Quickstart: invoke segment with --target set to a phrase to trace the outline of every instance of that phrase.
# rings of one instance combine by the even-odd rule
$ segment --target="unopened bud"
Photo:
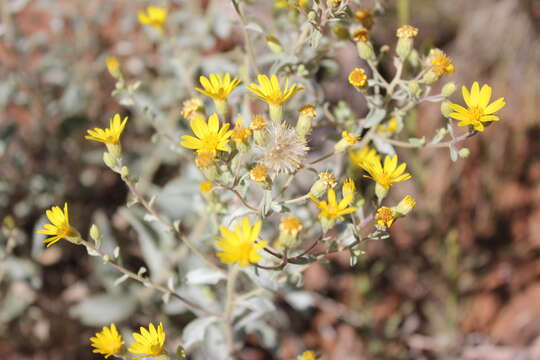
[[[449,116],[453,111],[451,107],[451,102],[446,100],[441,103],[441,113],[444,117],[448,118]]]
[[[275,36],[270,35],[266,37],[266,41],[267,45],[272,52],[277,54],[282,53],[283,53],[283,48],[280,42]]]
[[[445,97],[449,97],[455,92],[457,88],[454,82],[447,82],[443,87],[441,91],[441,94]]]
[[[373,47],[373,45],[369,42],[368,42],[361,41],[357,42],[357,48],[359,56],[364,60],[369,61],[375,61],[376,59],[375,53]]]

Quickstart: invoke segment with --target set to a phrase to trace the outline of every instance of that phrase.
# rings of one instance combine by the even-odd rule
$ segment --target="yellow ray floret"
[[[258,84],[252,83],[247,86],[247,89],[251,91],[255,96],[271,105],[275,105],[280,106],[290,98],[303,89],[304,88],[294,83],[289,87],[289,82],[288,78],[282,91],[277,77],[274,73],[270,78],[266,75],[259,74],[257,78],[258,80]]]
[[[352,202],[354,194],[353,193],[349,193],[343,197],[343,199],[338,203],[336,198],[336,194],[334,190],[330,188],[327,193],[327,201],[320,201],[316,198],[312,196],[310,198],[317,206],[320,209],[319,218],[333,219],[338,220],[342,220],[344,215],[349,214],[355,211],[357,209],[348,205]]]
[[[215,100],[225,100],[236,87],[240,84],[240,80],[236,78],[231,79],[230,73],[226,73],[224,76],[217,74],[210,74],[208,78],[204,76],[200,76],[200,82],[203,89],[199,88],[196,88],[197,91],[205,95],[210,97]]]
[[[224,124],[221,128],[217,114],[213,114],[209,118],[207,123],[202,117],[197,116],[189,122],[195,137],[187,135],[182,136],[183,140],[180,144],[187,148],[196,150],[199,153],[207,153],[215,156],[218,151],[229,151],[228,143],[232,133],[229,129],[230,124]]]
[[[95,128],[92,130],[87,130],[88,135],[85,136],[86,139],[113,145],[119,144],[121,134],[124,130],[128,117],[126,117],[122,121],[119,114],[115,114],[110,120],[109,127],[104,129],[100,128]]]
[[[150,322],[148,329],[140,326],[140,332],[132,334],[135,341],[131,342],[130,347],[128,351],[139,356],[134,357],[134,359],[153,356],[158,356],[164,354],[164,347],[166,336],[161,322],[157,328]]]
[[[77,236],[78,232],[70,225],[69,221],[68,208],[68,204],[65,202],[63,211],[60,207],[56,206],[50,207],[52,208],[46,211],[46,215],[51,224],[44,224],[43,229],[39,230],[38,229],[38,233],[50,236],[52,236],[44,240],[48,247],[52,245],[62,239],[70,237]]]
[[[236,224],[232,231],[225,227],[219,227],[222,237],[218,237],[215,244],[220,250],[217,255],[223,263],[230,264],[238,263],[242,268],[250,264],[255,264],[261,259],[261,255],[257,251],[263,248],[267,245],[267,241],[257,241],[262,225],[258,220],[252,227],[247,217],[243,217],[241,224]]]
[[[118,332],[116,327],[114,323],[107,327],[103,327],[101,332],[96,333],[95,336],[90,338],[93,353],[104,355],[106,359],[113,356],[123,353],[123,346],[124,342],[121,336]]]
[[[363,169],[363,164],[371,161],[380,161],[380,157],[375,149],[368,146],[366,146],[361,149],[357,149],[349,151],[349,156],[353,164]]]
[[[499,98],[490,104],[492,90],[490,86],[486,84],[480,89],[478,82],[474,82],[470,91],[464,86],[462,88],[462,94],[467,107],[467,108],[457,104],[450,104],[451,109],[455,112],[449,114],[450,117],[459,121],[458,126],[471,126],[476,130],[480,132],[484,130],[484,125],[483,123],[500,120],[499,116],[494,114],[506,105],[504,97]]]
[[[161,29],[164,25],[167,19],[168,14],[168,10],[165,8],[152,6],[148,6],[145,10],[138,13],[138,19],[141,24]]]
[[[369,173],[367,177],[373,179],[378,184],[387,190],[394,184],[403,181],[410,179],[412,175],[403,172],[406,170],[406,163],[401,163],[398,167],[398,159],[397,155],[391,156],[387,155],[384,160],[384,164],[381,164],[380,159],[372,158],[371,160],[362,162],[359,166]]]

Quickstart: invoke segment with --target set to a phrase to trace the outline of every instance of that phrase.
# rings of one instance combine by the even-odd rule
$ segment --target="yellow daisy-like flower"
[[[77,230],[70,225],[69,221],[68,204],[65,202],[63,211],[59,206],[54,206],[50,209],[46,211],[46,215],[50,223],[43,226],[43,229],[37,230],[38,233],[50,236],[52,236],[44,240],[48,247],[62,239],[66,239],[68,240],[81,237]]]
[[[235,126],[232,130],[231,139],[237,143],[239,144],[244,143],[250,135],[251,134],[251,130],[250,129],[243,126],[243,118],[239,115],[238,114],[237,120],[235,124]]]
[[[450,108],[455,112],[450,113],[448,116],[459,121],[458,126],[471,126],[476,130],[480,132],[484,130],[484,125],[483,123],[500,120],[499,116],[494,114],[506,105],[504,96],[499,98],[490,104],[492,90],[490,86],[486,84],[480,89],[478,82],[474,82],[470,91],[464,86],[462,88],[462,94],[467,107],[467,108],[457,104],[450,104]]]
[[[253,118],[250,125],[250,129],[255,131],[259,131],[264,129],[266,125],[266,121],[263,115],[258,114]]]
[[[261,229],[262,223],[258,220],[252,227],[247,217],[243,217],[241,224],[236,224],[233,232],[224,226],[220,227],[220,231],[222,236],[218,238],[215,244],[220,250],[217,255],[223,263],[228,264],[238,263],[242,267],[257,263],[261,259],[261,255],[257,251],[266,246],[266,241],[257,241]]]
[[[150,322],[148,329],[140,327],[140,333],[133,333],[132,335],[135,341],[131,342],[130,347],[128,351],[137,355],[134,359],[153,356],[158,356],[164,354],[164,347],[166,336],[162,323],[161,322],[157,328]]]
[[[331,187],[327,192],[327,201],[320,201],[312,195],[309,199],[314,202],[320,210],[319,218],[323,218],[335,220],[342,220],[344,215],[349,214],[355,211],[357,209],[354,207],[349,207],[349,205],[353,199],[353,194],[347,194],[338,204],[336,197],[336,193]]]
[[[387,190],[394,184],[403,181],[410,179],[412,175],[403,172],[406,170],[406,163],[401,163],[398,167],[398,159],[397,155],[391,156],[387,155],[384,160],[384,164],[383,165],[379,159],[368,161],[364,161],[361,166],[364,170],[368,172],[369,176],[364,176],[374,180],[378,184]]]
[[[106,359],[111,356],[120,355],[123,351],[123,346],[124,342],[121,336],[118,332],[116,327],[113,322],[109,327],[103,327],[101,332],[96,333],[95,336],[90,338],[91,346],[95,348],[91,352],[104,355]]]
[[[312,351],[305,351],[301,356],[301,360],[315,360],[316,358],[316,356],[314,352]]]
[[[380,161],[380,157],[375,149],[368,146],[366,146],[361,149],[358,149],[349,151],[349,156],[353,164],[363,169],[364,163],[372,161]]]
[[[355,69],[351,71],[348,77],[348,80],[350,84],[356,87],[362,87],[366,85],[368,78],[364,70],[360,68],[355,68]]]
[[[210,74],[208,78],[204,76],[200,76],[200,82],[203,88],[196,88],[196,92],[197,91],[217,101],[225,101],[232,91],[240,84],[240,80],[236,78],[231,79],[230,73],[226,73],[224,76],[217,74]]]
[[[390,228],[395,219],[394,212],[391,208],[384,206],[379,208],[376,212],[376,219],[377,223],[379,226],[383,226],[387,228]]]
[[[431,70],[439,76],[446,74],[452,74],[455,69],[454,64],[453,66],[452,61],[441,49],[431,49],[429,57],[431,64]]]
[[[87,130],[88,135],[85,136],[86,139],[113,145],[119,144],[121,134],[124,130],[128,117],[126,117],[122,121],[119,114],[115,114],[110,120],[109,127],[104,129],[99,128],[95,128],[92,130]]]
[[[282,91],[277,77],[274,73],[270,78],[267,75],[259,74],[257,78],[258,80],[258,84],[252,83],[247,86],[247,89],[251,91],[255,96],[271,105],[275,105],[280,106],[290,98],[303,89],[304,88],[294,83],[289,87],[289,82],[288,78]]]
[[[139,23],[156,28],[162,30],[168,16],[168,10],[165,8],[153,6],[148,6],[145,10],[138,13],[138,17]]]
[[[182,136],[183,140],[180,144],[187,148],[196,150],[199,154],[203,153],[210,154],[214,156],[217,154],[217,151],[229,151],[228,141],[232,133],[229,129],[230,124],[224,124],[220,129],[219,119],[216,113],[210,116],[207,123],[202,117],[196,117],[190,121],[190,126],[196,137],[186,135]]]

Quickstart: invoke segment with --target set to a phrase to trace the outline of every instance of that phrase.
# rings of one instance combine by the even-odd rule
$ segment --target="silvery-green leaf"
[[[129,279],[129,276],[126,274],[123,275],[115,280],[113,284],[113,286],[117,286]]]
[[[186,283],[194,285],[209,284],[216,285],[221,279],[225,279],[226,277],[222,272],[209,268],[198,268],[200,269],[195,269],[188,272],[186,276]]]
[[[264,30],[262,28],[259,24],[254,22],[250,22],[244,27],[247,29],[256,32],[264,34]]]
[[[457,161],[458,157],[458,152],[454,146],[452,145],[450,145],[449,148],[451,160],[454,162]]]
[[[366,118],[362,124],[363,129],[364,128],[370,128],[377,125],[385,118],[386,114],[386,110],[379,108],[372,108],[369,112]]]
[[[126,319],[132,314],[136,307],[135,301],[130,296],[124,296],[105,294],[86,297],[80,302],[69,309],[70,315],[79,319],[84,325],[95,326],[107,325],[113,322],[120,322]]]
[[[214,317],[202,317],[191,321],[188,325],[184,327],[182,335],[182,342],[185,349],[189,350],[204,340],[205,334],[208,326],[217,321],[218,319]]]
[[[381,139],[377,138],[373,138],[372,140],[377,150],[381,153],[393,156],[394,154],[395,156],[395,151],[392,145],[389,143]]]
[[[285,294],[285,298],[290,305],[294,308],[300,311],[304,311],[315,305],[315,300],[310,292],[306,291],[292,291],[294,292],[289,292]]]

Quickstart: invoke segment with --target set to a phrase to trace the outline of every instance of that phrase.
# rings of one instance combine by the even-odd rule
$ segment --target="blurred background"
[[[279,359],[290,359],[307,347],[330,359],[540,359],[540,111],[540,0],[411,0],[407,11],[399,13],[396,0],[383,2],[387,15],[378,19],[373,37],[376,46],[392,43],[400,19],[420,28],[419,42],[424,46],[438,46],[453,58],[457,70],[451,79],[459,85],[478,81],[492,85],[495,97],[505,96],[508,104],[501,112],[502,120],[463,144],[470,149],[470,157],[452,163],[446,150],[402,150],[416,181],[402,186],[396,196],[413,193],[418,203],[412,215],[394,224],[391,239],[368,243],[364,261],[350,270],[347,254],[332,257],[329,264],[314,263],[305,273],[305,288],[318,294],[317,301],[307,312],[296,311],[281,299],[277,300],[292,320],[292,326],[279,332]],[[195,78],[208,69],[220,67],[219,59],[241,51],[242,32],[228,0],[169,1],[181,41],[156,45],[156,37],[138,24],[136,13],[151,2],[126,0],[2,0],[0,36],[0,217],[3,221],[2,250],[0,257],[0,358],[4,360],[35,359],[99,359],[91,354],[88,339],[97,330],[81,316],[81,301],[101,290],[94,264],[81,247],[56,245],[45,250],[34,232],[42,223],[43,209],[68,200],[77,228],[87,229],[93,219],[110,219],[110,227],[131,266],[141,266],[141,251],[128,240],[135,236],[129,222],[115,210],[126,203],[127,192],[120,178],[101,165],[101,150],[82,138],[86,129],[104,125],[113,113],[132,114],[111,95],[115,82],[105,67],[106,56],[118,56],[127,78],[140,80],[142,89],[132,127],[126,131],[124,146],[140,172],[142,187],[162,186],[181,171],[182,154],[170,150],[170,144],[153,136],[156,117],[173,128],[180,121],[181,102],[190,96]],[[360,114],[364,109],[346,84],[347,73],[360,63],[353,45],[341,47],[334,55],[341,70],[326,86],[326,99],[334,103],[344,99]],[[438,104],[427,104],[414,111],[417,136],[432,134],[442,123]],[[248,335],[241,359],[274,359],[255,335]],[[262,15],[272,11],[272,0],[257,2],[248,12]],[[177,55],[178,65],[158,56],[158,52]],[[223,63],[220,71],[235,71]],[[179,317],[173,320],[179,324],[186,320]],[[140,306],[138,312],[152,312]]]

